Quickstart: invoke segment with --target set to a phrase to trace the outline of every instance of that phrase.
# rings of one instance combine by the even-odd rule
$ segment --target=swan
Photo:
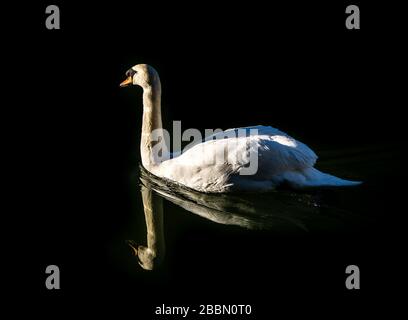
[[[230,129],[214,134],[182,153],[171,154],[165,142],[165,133],[162,127],[161,108],[161,83],[158,73],[152,66],[145,64],[139,64],[134,66],[126,72],[126,78],[119,86],[124,87],[137,85],[143,88],[143,118],[140,148],[142,165],[148,171],[154,175],[177,183],[197,191],[208,193],[222,193],[236,191],[270,191],[283,184],[296,189],[315,187],[332,187],[355,186],[362,182],[346,180],[324,173],[314,168],[318,156],[306,145],[294,139],[287,134],[270,126],[258,126]],[[242,174],[250,164],[254,153],[257,158],[257,170],[251,174]],[[247,136],[233,135],[240,130],[254,131],[257,133]],[[226,147],[229,155],[222,161],[208,161],[225,154]],[[154,151],[160,141],[160,157]]]

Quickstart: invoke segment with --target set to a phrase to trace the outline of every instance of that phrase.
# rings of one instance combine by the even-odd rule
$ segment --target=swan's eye
[[[131,77],[132,77],[138,72],[132,69],[131,69],[126,72],[126,76]]]

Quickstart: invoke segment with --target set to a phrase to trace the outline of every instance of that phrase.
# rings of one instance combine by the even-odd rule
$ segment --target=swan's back
[[[234,190],[271,190],[285,178],[280,175],[287,172],[297,172],[313,167],[318,157],[309,147],[277,129],[269,126],[255,126],[243,128],[235,128],[216,133],[175,158],[163,162],[160,166],[158,175],[172,180],[199,191],[208,192],[224,192]],[[247,175],[243,174],[253,160],[252,155],[256,155],[257,169],[253,174]],[[242,135],[242,131],[246,131],[248,135]],[[252,133],[256,130],[256,134]]]

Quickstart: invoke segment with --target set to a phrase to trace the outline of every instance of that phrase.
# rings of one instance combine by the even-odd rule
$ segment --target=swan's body
[[[350,186],[359,184],[360,182],[344,180],[321,172],[314,168],[317,158],[316,154],[307,146],[275,128],[268,126],[261,126],[241,128],[246,130],[257,129],[257,135],[241,136],[229,134],[239,129],[231,129],[217,133],[179,155],[171,155],[166,146],[162,144],[162,155],[159,160],[153,151],[157,142],[157,136],[164,140],[161,116],[161,86],[158,74],[153,68],[147,65],[136,65],[127,72],[128,79],[123,82],[121,86],[131,84],[140,85],[143,89],[143,119],[141,145],[141,157],[144,168],[156,176],[168,179],[198,191],[207,192],[252,191],[265,191],[272,190],[282,184],[286,184],[294,188],[338,186]],[[242,175],[242,171],[250,165],[250,155],[248,151],[248,145],[252,150],[257,149],[258,170],[250,175]],[[223,157],[223,162],[212,161]],[[227,148],[228,154],[223,156]],[[156,135],[153,140],[153,131]]]

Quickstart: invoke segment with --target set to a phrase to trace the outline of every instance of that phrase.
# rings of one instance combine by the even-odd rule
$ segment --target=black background
[[[258,318],[270,318],[281,312],[284,316],[311,314],[326,318],[336,314],[347,316],[369,312],[392,311],[399,303],[396,298],[392,306],[385,303],[386,298],[394,295],[401,281],[402,231],[395,221],[382,220],[370,235],[363,233],[329,241],[311,235],[308,239],[275,238],[281,244],[270,253],[270,264],[257,265],[257,255],[264,255],[265,246],[256,248],[254,236],[251,243],[238,242],[234,251],[217,251],[224,257],[242,255],[242,266],[216,266],[211,259],[205,261],[199,270],[187,269],[171,270],[160,278],[150,279],[148,274],[135,280],[111,264],[106,247],[130,217],[111,219],[111,215],[130,209],[128,183],[129,167],[137,163],[141,116],[141,89],[118,89],[126,70],[138,63],[149,63],[159,71],[163,87],[164,122],[167,127],[173,119],[182,121],[183,128],[224,128],[260,124],[278,127],[308,144],[333,147],[383,145],[396,152],[391,187],[385,187],[378,210],[393,212],[393,219],[400,219],[404,210],[398,208],[398,199],[403,198],[403,175],[398,158],[403,152],[404,115],[406,82],[404,78],[405,36],[401,11],[392,4],[359,3],[361,12],[361,30],[347,30],[344,25],[346,6],[352,3],[296,2],[261,4],[253,1],[239,3],[173,3],[164,5],[158,2],[105,3],[57,2],[61,11],[61,30],[47,30],[44,23],[46,6],[51,3],[26,4],[3,10],[2,15],[13,20],[3,28],[6,54],[3,64],[11,68],[12,99],[9,103],[15,123],[11,136],[17,169],[13,172],[17,196],[11,214],[17,221],[6,245],[13,253],[10,276],[17,274],[22,281],[13,285],[17,299],[30,310],[53,316],[63,313],[101,315],[110,310],[116,313],[115,317],[150,319],[152,306],[163,303],[253,303]],[[351,292],[344,288],[344,267],[355,263],[363,269],[362,290]],[[61,269],[61,291],[49,291],[44,287],[45,266],[56,263]],[[202,245],[188,253],[191,260],[202,258],[206,248]],[[212,242],[225,241],[220,235],[215,234]]]

